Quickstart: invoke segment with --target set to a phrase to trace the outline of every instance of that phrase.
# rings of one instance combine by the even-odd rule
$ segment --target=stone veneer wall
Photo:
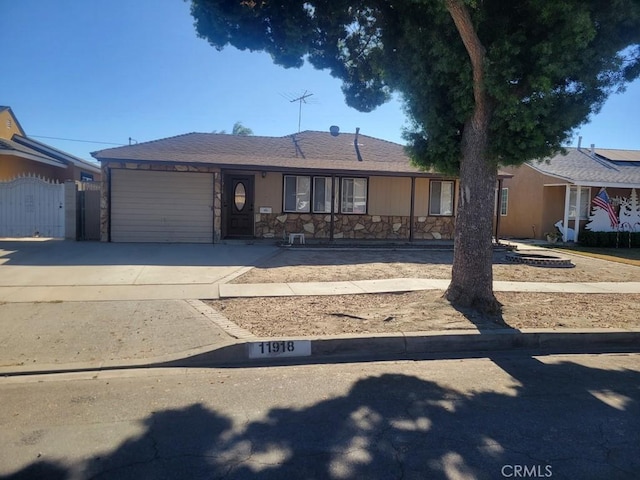
[[[357,215],[344,215],[336,214],[334,218],[334,239],[367,239],[390,240],[409,240],[409,216]],[[308,238],[319,239],[330,239],[330,224],[331,216],[327,214],[312,214],[284,213],[282,214],[255,214],[255,237],[260,238],[268,238],[285,239],[289,233],[305,233]],[[414,239],[420,240],[449,239],[453,238],[454,217],[415,217],[414,222]]]
[[[100,221],[101,241],[105,242],[108,241],[109,235],[108,229],[109,225],[109,194],[108,189],[110,172],[112,169],[145,170],[177,172],[189,172],[212,173],[214,176],[214,231],[213,233],[214,243],[218,243],[221,238],[221,219],[222,197],[222,176],[219,168],[207,166],[164,164],[156,164],[125,162],[108,162],[108,168],[103,164],[102,168],[101,203],[101,216]]]

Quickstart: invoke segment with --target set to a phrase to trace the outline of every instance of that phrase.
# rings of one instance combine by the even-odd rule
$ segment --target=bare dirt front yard
[[[300,336],[357,333],[411,332],[435,330],[504,328],[504,324],[516,328],[640,328],[640,294],[600,294],[496,293],[497,298],[504,305],[502,319],[483,317],[455,309],[442,296],[442,290],[404,293],[331,296],[245,298],[210,301],[211,305],[237,324],[259,336]],[[451,278],[452,251],[412,250],[285,250],[236,279],[232,283],[273,283],[358,280],[393,278]],[[506,262],[506,252],[496,252],[494,256],[494,280],[549,282],[615,282],[640,281],[640,267],[562,253],[575,263],[575,268],[546,268]]]

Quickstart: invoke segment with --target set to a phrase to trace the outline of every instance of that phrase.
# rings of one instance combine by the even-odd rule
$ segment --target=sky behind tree
[[[299,131],[299,103],[290,101],[305,94],[312,94],[302,106],[300,126],[302,130],[328,131],[331,125],[338,125],[343,132],[354,132],[358,126],[364,134],[403,144],[402,128],[408,124],[398,97],[371,113],[361,113],[346,106],[339,82],[326,71],[318,71],[307,65],[301,69],[286,69],[273,65],[269,56],[262,53],[241,52],[230,47],[219,53],[196,35],[188,3],[181,0],[55,0],[0,0],[0,38],[4,47],[3,73],[0,77],[0,105],[10,106],[28,135],[82,158],[91,159],[89,152],[131,142],[142,142],[190,132],[230,131],[238,120],[256,135],[283,136]],[[583,147],[593,143],[601,147],[640,150],[640,134],[637,120],[640,103],[640,81],[635,81],[623,94],[613,95],[589,124],[578,129],[568,145],[575,145],[581,134]]]

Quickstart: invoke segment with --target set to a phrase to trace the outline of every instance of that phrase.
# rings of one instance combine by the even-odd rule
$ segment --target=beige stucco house
[[[102,240],[118,242],[216,242],[228,238],[260,238],[284,239],[291,233],[303,233],[308,240],[362,239],[405,240],[451,239],[453,235],[457,180],[453,177],[423,171],[413,166],[401,145],[356,133],[306,131],[281,137],[241,136],[220,134],[192,133],[150,142],[99,151],[92,154],[103,165]]]
[[[631,150],[602,149],[593,147],[586,149],[580,148],[567,148],[565,153],[537,161],[529,161],[518,167],[506,167],[500,170],[512,174],[512,178],[505,178],[502,185],[500,211],[499,234],[502,238],[535,238],[542,239],[546,233],[555,231],[555,226],[559,221],[563,227],[567,226],[574,231],[574,240],[578,242],[581,229],[585,227],[591,211],[593,199],[604,187],[613,204],[613,208],[617,210],[616,199],[630,197],[632,189],[640,189],[640,151]]]

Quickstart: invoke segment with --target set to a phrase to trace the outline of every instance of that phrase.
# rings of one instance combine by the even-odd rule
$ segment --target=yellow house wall
[[[368,215],[382,215],[405,216],[410,215],[410,203],[411,181],[409,178],[388,177],[370,177],[368,187]]]
[[[411,182],[410,178],[386,177],[369,177],[368,184],[368,215],[385,215],[406,216],[410,215],[410,200]],[[259,207],[271,207],[274,213],[282,212],[283,174],[270,172],[263,178],[260,173],[255,172],[255,209],[259,211]],[[416,182],[416,194],[420,189],[426,189],[427,191],[421,193],[421,208],[416,210],[416,215],[426,215],[428,194],[428,180],[418,187],[419,178]]]
[[[34,175],[41,176],[49,180],[57,180],[61,182],[66,179],[70,179],[69,175],[74,173],[69,168],[60,168],[44,164],[19,157],[8,155],[4,155],[0,154],[0,180],[10,180],[18,176],[29,174]],[[79,171],[78,178],[79,180]]]
[[[11,155],[0,154],[0,180],[9,180],[18,176],[31,175],[41,176],[49,180],[55,180],[62,182],[69,180],[80,180],[82,171],[89,173],[93,173],[94,181],[100,181],[102,175],[74,165],[69,165],[65,168],[56,167],[20,157]]]
[[[259,212],[260,207],[271,207],[273,213],[277,213],[282,212],[282,207],[283,175],[280,173],[268,172],[264,178],[262,176],[260,172],[255,172],[255,211]]]
[[[505,238],[535,238],[542,238],[542,234],[549,229],[548,218],[544,218],[543,213],[548,207],[545,203],[544,183],[557,183],[561,181],[542,174],[526,165],[515,167],[504,167],[499,170],[511,174],[515,177],[504,179],[503,188],[509,188],[508,196],[507,215],[500,217],[500,223],[499,236]],[[564,200],[561,200],[560,209],[564,209]]]
[[[415,216],[428,216],[429,189],[429,178],[417,178],[415,181],[415,197],[414,208]]]
[[[566,195],[566,188],[565,184],[560,186],[552,186],[544,187],[544,211],[543,211],[541,228],[538,232],[537,238],[544,238],[546,232],[556,232],[555,222],[556,223],[564,218],[564,210]],[[574,228],[574,221],[570,220],[569,228]]]
[[[24,132],[19,129],[15,118],[9,110],[5,110],[0,113],[0,138],[11,140],[12,136],[16,134],[24,135]]]

